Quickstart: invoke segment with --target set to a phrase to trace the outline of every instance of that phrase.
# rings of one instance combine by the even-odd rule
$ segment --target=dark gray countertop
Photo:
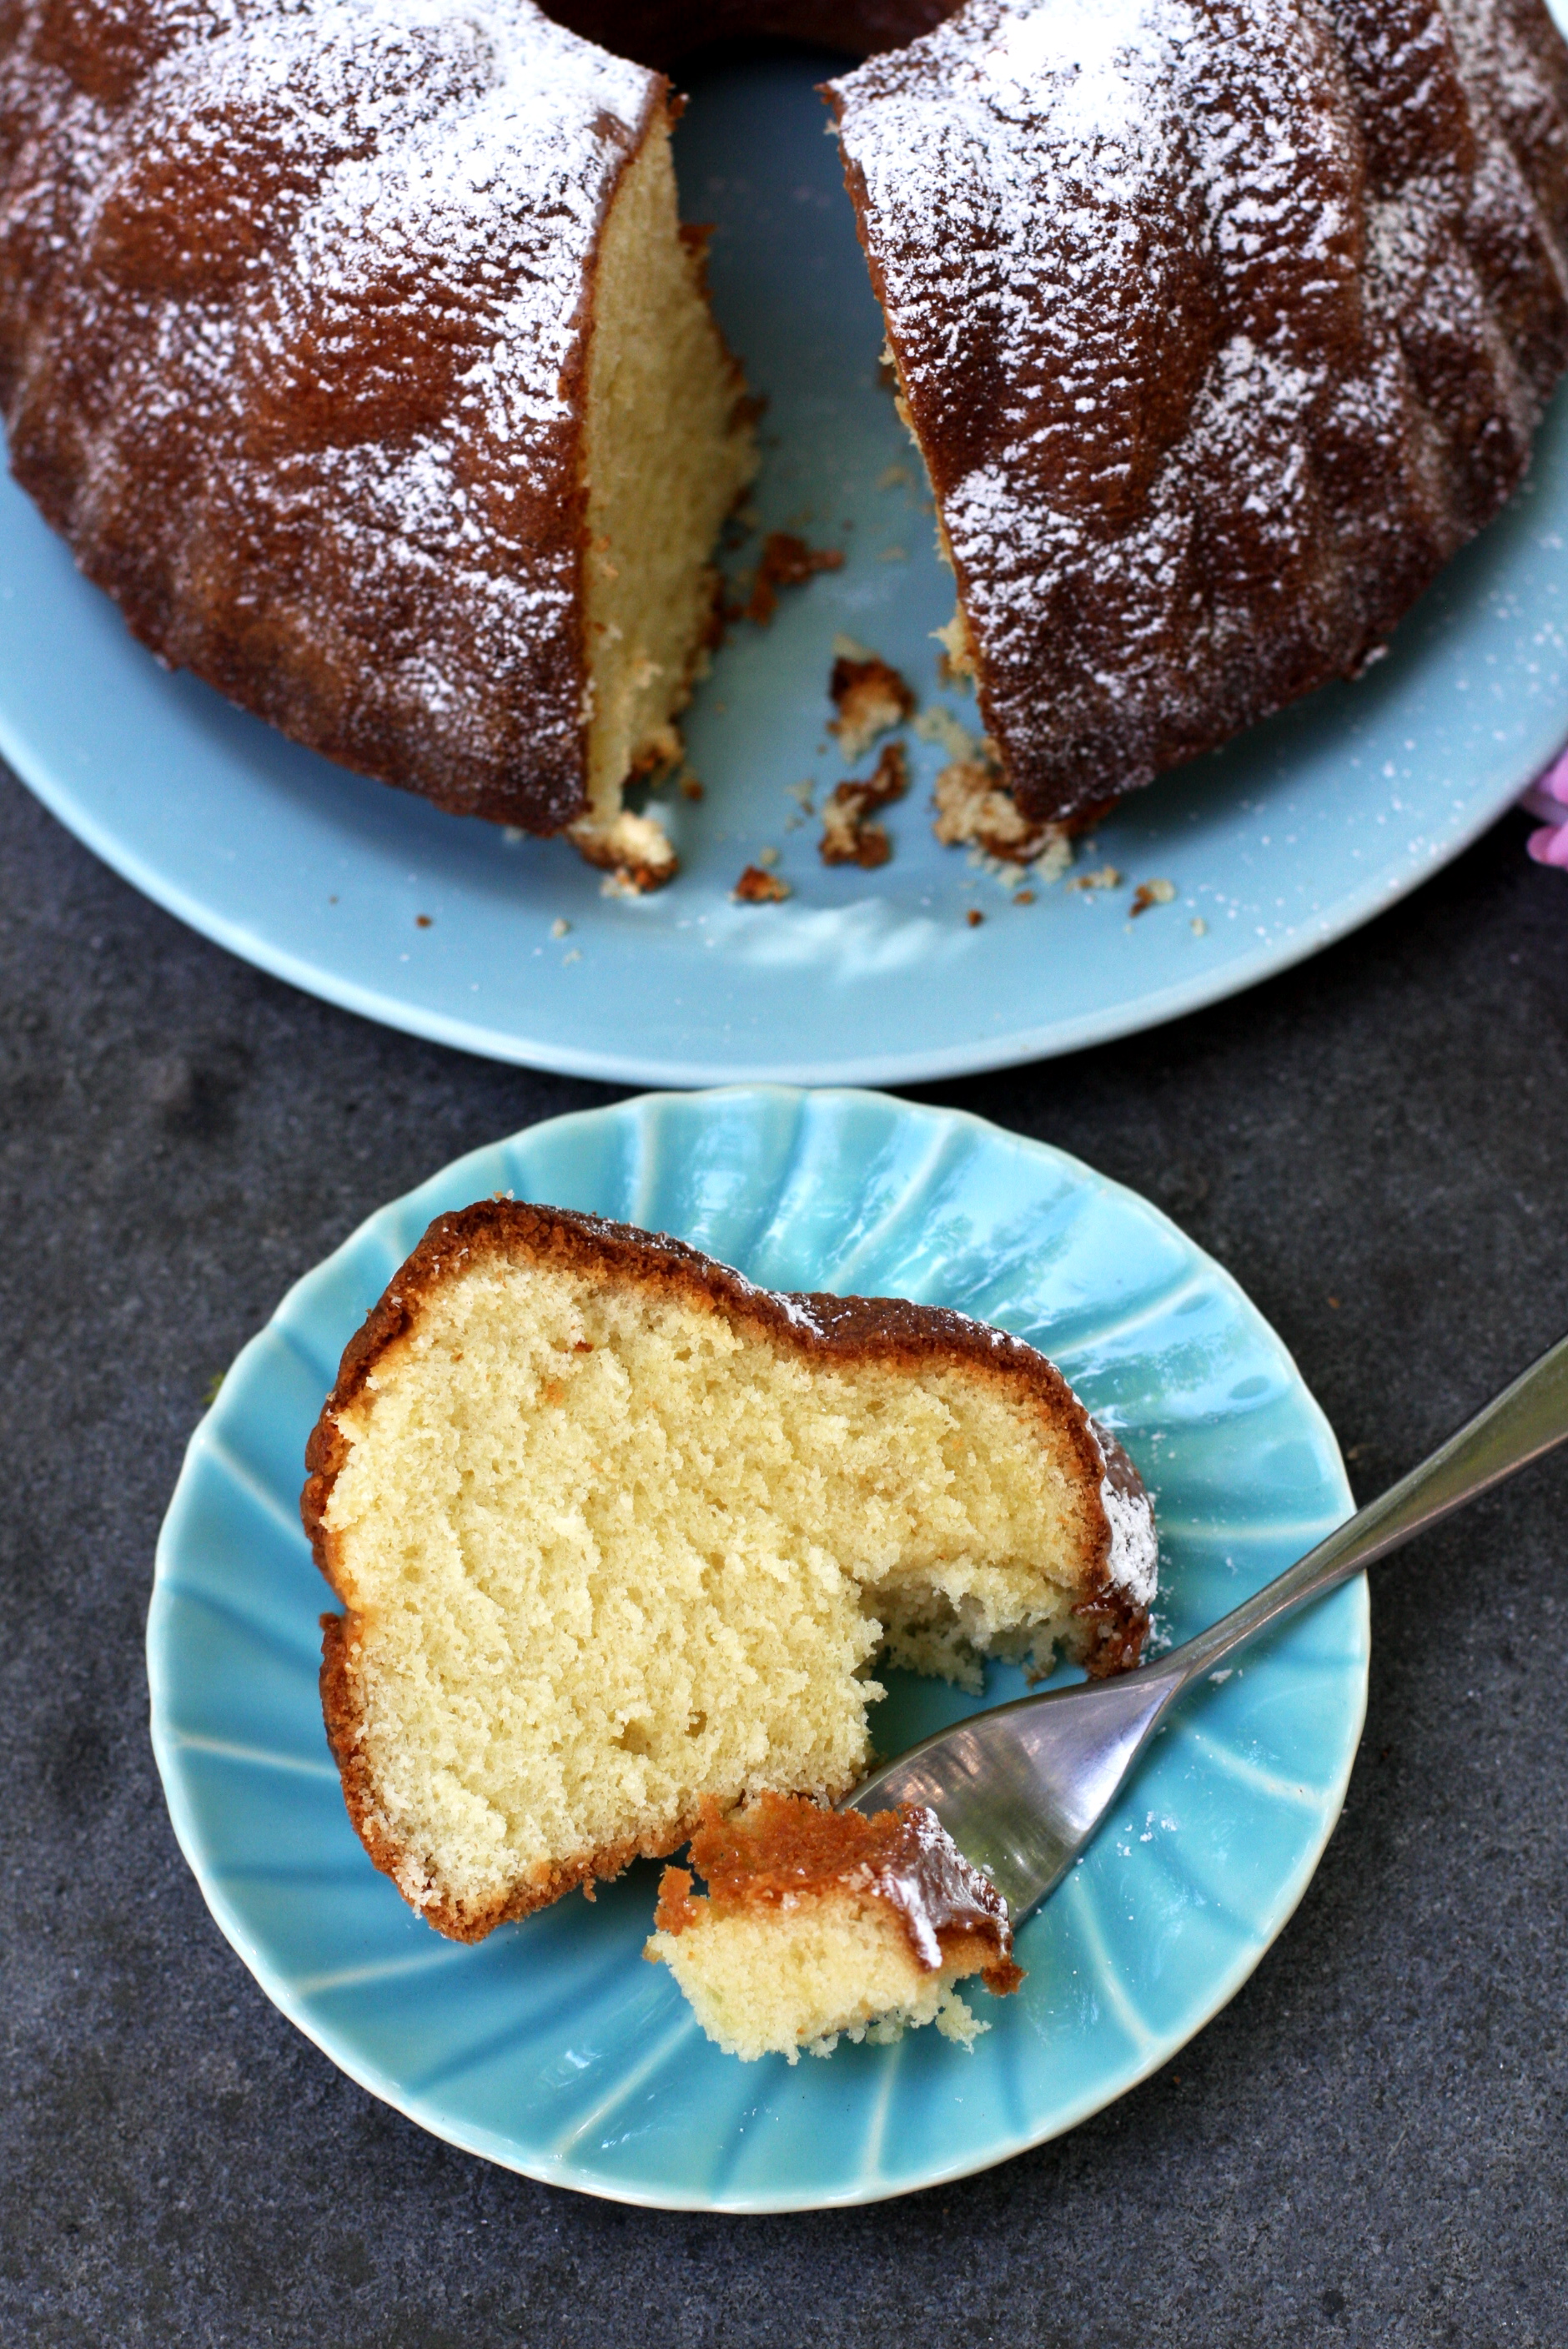
[[[233,961],[134,895],[0,774],[0,1454],[3,2088],[0,2136],[0,2339],[8,2344],[314,2344],[330,2349],[473,2349],[473,2344],[899,2344],[930,2339],[1088,2349],[1351,2344],[1559,2349],[1568,2337],[1568,1755],[1564,1744],[1568,1460],[1542,1464],[1380,1572],[1367,1730],[1344,1818],[1299,1913],[1237,2000],[1169,2069],[1068,2137],[960,2186],[862,2210],[749,2221],[637,2212],[532,2185],[436,2143],[347,2082],[273,2009],[212,1925],[171,1837],[148,1743],[142,1635],[157,1526],[206,1389],[290,1283],[370,1210],[459,1152],[538,1118],[612,1096],[600,1088],[485,1064],[361,1024]],[[1233,1004],[1092,1055],[934,1090],[933,1095],[1051,1140],[1155,1197],[1240,1278],[1293,1349],[1369,1495],[1568,1326],[1568,876],[1530,867],[1512,816],[1450,870],[1359,936]]]

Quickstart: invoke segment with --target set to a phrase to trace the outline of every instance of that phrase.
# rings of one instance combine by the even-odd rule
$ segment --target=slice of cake
[[[1136,1663],[1148,1624],[1157,1555],[1150,1509],[1134,1470],[1046,1358],[1011,1336],[955,1314],[895,1300],[771,1295],[677,1242],[563,1211],[492,1198],[436,1221],[352,1342],[308,1447],[303,1513],[317,1559],[348,1611],[325,1619],[323,1703],[350,1812],[372,1857],[439,1930],[463,1940],[688,1839],[711,1800],[724,1812],[766,1789],[837,1800],[864,1775],[877,1656],[978,1686],[980,1657],[1005,1652],[1045,1669],[1059,1651],[1106,1674]]]
[[[956,1992],[956,1982],[975,1975],[996,1996],[1012,1992],[1020,1983],[1006,1901],[985,1877],[965,1860],[930,1809],[907,1804],[868,1817],[767,1792],[727,1820],[710,1803],[688,1856],[709,1889],[695,1897],[690,1870],[666,1868],[646,1957],[667,1963],[709,2039],[747,2062],[769,2054],[828,2055],[841,2036],[886,2043],[925,2023],[968,2049],[985,2029]]]

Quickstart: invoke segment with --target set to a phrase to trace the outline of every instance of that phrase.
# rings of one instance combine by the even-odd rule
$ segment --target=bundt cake
[[[995,768],[1026,826],[1076,819],[1316,685],[1365,666],[1439,566],[1519,481],[1543,403],[1568,358],[1568,56],[1540,0],[563,0],[549,17],[523,0],[12,0],[0,17],[0,394],[15,474],[146,643],[331,757],[460,810],[555,833],[645,885],[674,868],[657,823],[622,810],[623,783],[679,750],[672,727],[710,626],[714,533],[755,464],[741,382],[705,306],[698,241],[677,230],[663,62],[735,32],[789,35],[872,55],[828,88],[905,416],[926,463],[958,592],[948,651],[975,679]]]
[[[987,2025],[975,2017],[954,1985],[977,1974],[993,1995],[1007,1995],[1021,1984],[1006,1901],[985,1877],[964,1858],[930,1808],[907,1805],[871,1816],[827,1811],[802,1798],[765,1794],[726,1820],[710,1803],[687,1856],[708,1892],[694,1896],[691,1868],[665,1868],[646,1957],[667,1963],[710,2040],[746,2061],[769,2054],[827,2055],[841,2036],[885,2044],[926,2023],[966,2048]]]
[[[667,1857],[699,1826],[707,1801],[727,1810],[765,1790],[836,1800],[864,1775],[875,1657],[978,1684],[977,1656],[1006,1652],[1046,1666],[1058,1648],[1102,1675],[1137,1662],[1156,1582],[1151,1510],[1131,1464],[1043,1356],[1010,1336],[953,1313],[893,1300],[769,1294],[679,1243],[578,1215],[494,1198],[435,1221],[350,1345],[310,1443],[302,1512],[318,1562],[348,1611],[324,1619],[323,1704],[350,1813],[372,1858],[441,1932],[470,1940],[644,1855]]]

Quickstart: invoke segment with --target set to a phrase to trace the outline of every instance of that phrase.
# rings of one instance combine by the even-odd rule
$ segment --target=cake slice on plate
[[[949,1311],[893,1299],[770,1294],[681,1243],[577,1214],[497,1198],[436,1220],[350,1345],[309,1445],[303,1511],[317,1559],[347,1610],[325,1619],[323,1703],[351,1816],[372,1857],[439,1931],[471,1940],[641,1857],[668,1857],[704,1822],[766,1791],[836,1801],[865,1773],[878,1657],[978,1686],[983,1656],[1008,1654],[1044,1671],[1061,1653],[1103,1675],[1138,1661],[1156,1580],[1152,1513],[1132,1465],[1042,1354],[1005,1332]]]

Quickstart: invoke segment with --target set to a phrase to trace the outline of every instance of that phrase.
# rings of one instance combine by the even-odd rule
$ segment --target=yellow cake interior
[[[585,564],[589,813],[573,833],[595,860],[651,867],[668,854],[652,817],[622,818],[622,789],[627,778],[680,755],[670,721],[686,702],[709,626],[714,592],[712,557],[720,525],[756,470],[757,455],[738,369],[724,347],[703,290],[700,254],[680,235],[668,122],[661,114],[621,180],[601,240],[588,357],[584,429],[588,550]]]
[[[410,1899],[482,1907],[599,1849],[669,1851],[710,1795],[726,1809],[765,1787],[834,1799],[864,1773],[874,1657],[974,1681],[976,1651],[1031,1652],[1043,1663],[1072,1624],[1093,1532],[1068,1441],[1036,1405],[978,1369],[827,1368],[680,1291],[490,1254],[435,1287],[337,1423],[350,1445],[325,1510],[335,1580],[357,1619],[350,1646],[365,1746],[385,1832],[409,1855],[397,1878]]]
[[[934,2022],[942,2034],[967,2047],[985,2029],[953,1987],[959,1973],[979,1971],[979,1957],[963,1968],[923,1969],[911,1949],[907,1934],[885,1901],[834,1890],[789,1905],[722,1911],[698,1901],[699,1916],[677,1934],[665,1930],[651,1936],[644,1954],[667,1964],[707,2036],[726,2052],[749,2062],[769,2054],[828,2055],[841,2036],[886,2044],[911,2028]]]

